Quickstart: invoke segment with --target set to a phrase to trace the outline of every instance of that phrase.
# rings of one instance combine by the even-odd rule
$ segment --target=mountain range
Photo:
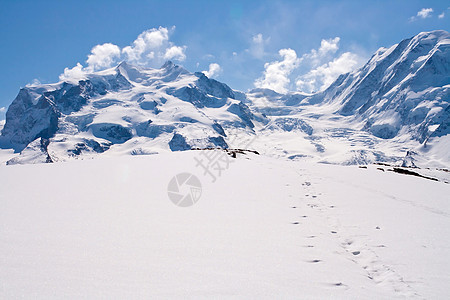
[[[210,78],[201,73],[192,73],[168,60],[160,69],[145,69],[123,62],[116,67],[87,75],[80,81],[26,86],[22,89],[7,110],[5,123],[0,135],[0,146],[4,149],[14,149],[15,154],[7,160],[7,164],[53,162],[92,157],[100,155],[149,155],[169,151],[212,148],[242,148],[254,150],[267,155],[336,164],[362,164],[381,162],[413,167],[418,166],[448,167],[450,162],[450,35],[447,31],[422,32],[389,48],[380,48],[360,69],[341,75],[326,90],[312,95],[298,92],[280,94],[268,89],[254,89],[245,93],[234,90],[225,84]]]

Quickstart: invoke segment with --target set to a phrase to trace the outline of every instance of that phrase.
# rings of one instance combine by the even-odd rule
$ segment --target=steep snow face
[[[148,154],[166,150],[171,151],[186,150],[196,147],[204,148],[209,147],[227,148],[226,135],[227,128],[234,127],[252,132],[256,122],[265,120],[263,116],[255,116],[247,106],[235,97],[235,93],[227,85],[208,78],[201,73],[193,74],[169,61],[159,69],[142,69],[123,62],[115,68],[88,75],[86,79],[74,84],[63,82],[51,85],[23,88],[10,106],[6,115],[6,123],[2,132],[2,143],[22,152],[21,156],[10,161],[10,163],[38,162],[50,160],[55,161],[73,158],[83,155],[97,154],[122,145],[120,150],[132,154]]]
[[[445,31],[423,32],[410,39],[406,39],[388,49],[380,48],[362,68],[352,73],[341,75],[327,90],[308,99],[309,103],[320,103],[333,106],[339,114],[347,116],[354,115],[359,117],[364,129],[381,138],[389,139],[402,134],[408,134],[422,143],[432,136],[441,136],[448,133],[450,88],[450,34]]]

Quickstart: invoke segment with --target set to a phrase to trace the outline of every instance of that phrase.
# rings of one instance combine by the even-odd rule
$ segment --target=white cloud
[[[338,44],[340,40],[340,38],[339,37],[335,37],[334,39],[323,40],[321,41],[321,45],[318,52],[319,52],[320,55],[325,55],[329,53],[335,53],[339,48]]]
[[[164,27],[150,29],[143,32],[129,45],[122,49],[118,46],[111,43],[106,43],[101,45],[97,45],[93,47],[86,61],[87,65],[86,67],[78,63],[74,68],[65,68],[64,73],[59,76],[60,80],[75,82],[86,78],[86,74],[112,67],[120,61],[126,61],[135,65],[147,67],[159,67],[167,60],[185,61],[186,57],[185,52],[187,46],[179,46],[170,41],[169,37],[171,33],[176,27],[172,27],[170,30]]]
[[[41,82],[36,78],[32,80],[33,81],[25,86],[29,87],[41,85]]]
[[[305,54],[302,56],[302,60],[307,60],[309,64],[311,64],[313,67],[322,64],[324,60],[329,59],[331,55],[332,55],[338,51],[339,47],[340,37],[336,37],[331,39],[327,39],[329,40],[323,39],[321,41],[321,45],[318,50],[314,49],[311,50],[310,53]]]
[[[445,16],[445,12],[442,12],[442,13],[438,15],[439,20],[440,19],[443,19]]]
[[[431,8],[425,8],[421,9],[417,14],[417,17],[423,18],[427,18],[432,16],[431,15],[433,11],[433,9]]]
[[[91,52],[88,56],[87,63],[89,68],[93,70],[93,71],[101,69],[109,68],[120,59],[121,53],[120,48],[116,45],[110,43],[106,43],[101,45],[97,45],[92,48]]]
[[[77,63],[77,65],[71,69],[67,68],[64,69],[64,73],[59,76],[59,80],[64,81],[71,83],[76,83],[80,80],[86,79],[86,69],[79,63]]]
[[[143,65],[147,65],[150,58],[150,60],[160,57],[158,58],[164,57],[166,50],[173,45],[169,42],[169,30],[164,27],[159,27],[158,29],[154,28],[142,32],[132,44],[123,48],[122,53],[124,54],[127,61],[133,64]]]
[[[284,59],[264,64],[265,69],[263,76],[255,81],[254,86],[260,88],[268,88],[276,91],[280,93],[287,93],[292,79],[296,77],[295,83],[298,90],[310,93],[319,91],[324,89],[334,82],[339,75],[352,71],[362,63],[363,59],[355,53],[348,52],[338,55],[340,37],[322,39],[319,49],[313,49],[309,52],[304,54],[299,58],[293,49],[283,49],[278,52]]]
[[[209,70],[207,71],[203,71],[203,72],[207,77],[212,78],[217,77],[218,75],[221,71],[222,70],[219,64],[215,63],[211,63],[209,66]]]
[[[158,28],[153,28],[142,32],[132,44],[123,48],[122,51],[122,59],[134,64],[142,66],[159,66],[166,60],[171,60],[184,61],[186,58],[185,51],[187,46],[179,46],[170,41],[170,35],[176,27],[172,27],[170,30],[164,27],[160,27]]]
[[[326,89],[330,84],[334,82],[339,75],[352,71],[360,62],[360,58],[355,54],[350,52],[346,52],[337,58],[316,68],[301,76],[297,79],[296,84],[298,90],[310,93]]]
[[[282,61],[276,61],[264,64],[265,70],[263,76],[255,81],[254,85],[259,88],[268,88],[280,93],[287,93],[290,82],[289,76],[295,68],[297,68],[300,61],[295,51],[291,49],[281,49],[278,54],[282,57]]]
[[[414,21],[418,19],[419,18],[424,19],[430,17],[431,17],[432,13],[433,13],[433,9],[431,8],[422,8],[421,10],[417,12],[416,16],[414,16],[410,18],[410,21]]]
[[[6,110],[6,107],[0,107],[0,113],[2,113],[6,112],[7,108]]]
[[[261,33],[260,33],[253,36],[250,49],[247,50],[250,54],[256,58],[260,59],[264,57],[266,53],[265,52],[265,45],[269,43],[270,39],[270,37],[265,39]]]
[[[186,58],[186,56],[184,52],[186,47],[186,46],[181,47],[179,46],[173,46],[169,48],[167,48],[165,53],[164,55],[164,59],[169,60],[173,60],[184,61]]]

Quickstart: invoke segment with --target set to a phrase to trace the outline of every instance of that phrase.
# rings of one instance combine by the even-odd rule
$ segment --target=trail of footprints
[[[382,284],[386,286],[387,282],[396,295],[411,297],[420,297],[408,283],[390,266],[382,262],[376,251],[377,248],[383,248],[387,246],[383,245],[369,245],[369,241],[367,236],[345,236],[345,232],[344,227],[332,211],[336,208],[335,205],[326,205],[320,200],[321,193],[316,193],[310,180],[303,180],[302,187],[305,192],[303,197],[297,199],[297,203],[291,206],[292,209],[300,209],[300,205],[306,206],[299,215],[295,221],[290,224],[297,225],[306,224],[308,221],[308,214],[303,212],[309,210],[316,216],[323,217],[326,221],[329,228],[329,233],[337,242],[340,248],[343,249],[343,253],[347,258],[360,267],[365,270],[368,278],[378,284]],[[305,236],[308,243],[302,248],[311,249],[316,248],[314,239],[318,236],[314,234],[310,234]],[[333,283],[325,283],[324,285],[333,288],[350,288],[344,282],[335,282]],[[318,256],[317,258],[304,261],[307,263],[318,264],[324,261]],[[302,179],[306,176],[297,172]],[[377,226],[374,230],[380,230],[381,228]],[[299,200],[306,203],[298,203]]]

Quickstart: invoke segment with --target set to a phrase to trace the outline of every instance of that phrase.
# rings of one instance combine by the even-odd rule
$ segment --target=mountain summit
[[[450,89],[450,34],[444,31],[423,32],[412,38],[404,40],[398,44],[388,48],[380,48],[362,68],[354,72],[342,75],[324,92],[314,96],[314,101],[337,106],[337,113],[344,115],[357,115],[365,122],[364,128],[379,137],[388,139],[408,132],[416,139],[422,142],[433,136],[442,136],[450,133],[448,126],[450,113],[449,107]]]

